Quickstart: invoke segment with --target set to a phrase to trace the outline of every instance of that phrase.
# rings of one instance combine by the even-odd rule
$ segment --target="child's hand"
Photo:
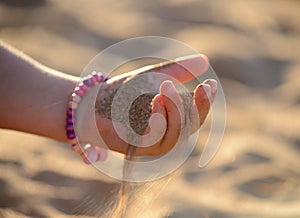
[[[192,80],[196,76],[203,74],[208,68],[208,59],[204,56],[190,56],[174,60],[174,61],[146,67],[113,78],[101,84],[99,92],[97,86],[92,88],[80,99],[80,103],[76,111],[75,124],[76,136],[81,144],[90,144],[95,147],[86,148],[88,159],[97,161],[103,157],[99,153],[100,147],[107,147],[112,150],[125,153],[128,146],[125,138],[121,136],[124,140],[120,138],[114,127],[109,114],[111,107],[104,100],[115,99],[113,93],[117,90],[124,98],[119,102],[120,116],[127,115],[122,111],[124,103],[130,103],[127,92],[123,92],[123,87],[141,76],[147,75],[146,81],[136,83],[134,87],[152,86],[157,94],[152,101],[153,94],[145,106],[138,104],[141,110],[147,108],[150,119],[148,129],[146,120],[145,126],[141,124],[139,113],[131,113],[138,118],[135,126],[130,124],[132,128],[141,125],[139,132],[143,137],[140,144],[135,145],[149,145],[150,147],[138,147],[135,154],[140,155],[161,155],[166,153],[175,146],[182,129],[190,131],[183,132],[188,134],[198,129],[205,119],[217,91],[217,83],[213,80],[209,80],[195,88],[193,100],[188,94],[189,103],[185,104],[186,92],[181,99],[172,82],[182,83]],[[78,81],[77,78],[44,66],[13,48],[0,42],[0,70],[1,78],[0,83],[1,91],[0,100],[5,103],[0,106],[0,128],[11,129],[48,137],[65,142],[69,142],[65,127],[66,117],[65,113],[66,107],[69,102],[68,96],[74,91],[74,87]],[[152,137],[157,139],[152,143],[146,140]],[[156,72],[161,73],[158,77]],[[125,136],[129,136],[126,131]]]
[[[152,76],[155,80],[154,83],[160,85],[160,93],[155,96],[152,102],[152,113],[159,113],[166,119],[166,125],[160,120],[155,120],[151,125],[152,129],[147,128],[145,134],[152,130],[158,134],[163,133],[157,142],[148,147],[138,147],[136,151],[136,155],[163,155],[170,151],[176,144],[181,130],[182,116],[184,112],[182,99],[176,90],[173,83],[179,82],[183,83],[192,80],[196,76],[203,74],[207,69],[209,65],[206,56],[189,56],[177,59],[173,62],[164,63],[152,66],[145,67],[135,71],[112,78],[102,85],[97,98],[97,104],[104,104],[110,93],[114,93],[127,79],[145,72],[158,72],[176,80],[168,79],[162,77]],[[78,125],[80,128],[79,134],[77,135],[81,143],[89,143],[103,147],[103,143],[109,147],[109,149],[123,153],[126,153],[128,143],[120,138],[114,128],[112,121],[105,115],[96,113],[96,121],[99,132],[103,141],[99,140],[95,133],[91,133],[93,128],[92,119],[87,117],[83,118],[86,121]],[[186,124],[191,126],[191,132],[195,132],[204,121],[209,111],[210,106],[217,92],[217,84],[215,80],[208,80],[194,88],[194,95],[193,104],[188,115],[192,123]],[[83,116],[87,113],[78,113],[78,116]],[[187,71],[189,68],[192,72]]]

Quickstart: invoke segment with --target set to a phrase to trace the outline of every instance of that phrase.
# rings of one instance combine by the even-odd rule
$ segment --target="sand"
[[[203,169],[196,167],[209,127],[205,125],[202,131],[203,135],[194,153],[170,180],[148,212],[148,217],[197,218],[295,218],[300,217],[300,76],[300,3],[295,0],[254,1],[248,0],[228,0],[198,1],[194,0],[150,1],[121,1],[109,0],[100,1],[66,0],[30,1],[6,0],[0,2],[0,38],[29,54],[34,58],[49,66],[78,76],[90,59],[99,52],[112,44],[131,37],[147,35],[156,35],[170,37],[184,42],[208,56],[212,67],[220,78],[227,102],[227,120],[226,131],[220,149],[211,163]],[[92,167],[82,164],[80,159],[69,150],[69,145],[48,139],[23,133],[0,129],[0,217],[73,217],[77,214],[83,217],[92,217],[101,214],[101,207],[113,193],[117,192],[119,185],[116,181],[102,174]]]

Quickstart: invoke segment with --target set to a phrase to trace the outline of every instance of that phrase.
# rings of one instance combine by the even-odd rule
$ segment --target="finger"
[[[191,124],[190,133],[191,134],[193,134],[200,126],[200,120],[196,104],[195,105],[195,100],[193,100],[193,103],[190,109],[190,112],[189,116]],[[196,88],[195,91],[196,93]]]
[[[144,67],[131,72],[129,73],[134,75],[135,74],[147,72],[155,72],[162,73],[176,80],[181,83],[187,82],[195,78],[196,77],[201,75],[206,72],[209,66],[209,62],[207,57],[206,56],[201,54],[196,54],[198,55],[193,55],[181,57],[174,60],[164,62],[157,64]]]
[[[152,113],[158,113],[162,115],[163,119],[167,120],[167,116],[163,101],[162,96],[163,95],[159,94],[155,96],[152,102]],[[137,148],[136,153],[136,155],[152,155],[160,144],[160,141],[148,147],[141,147]],[[154,131],[149,127],[145,130],[144,134],[148,134],[150,131]],[[151,125],[155,128],[161,124],[154,123]],[[163,133],[164,135],[164,132]]]
[[[196,131],[204,122],[206,118],[209,111],[210,107],[214,100],[217,92],[217,82],[214,80],[206,80],[205,82],[196,87],[194,94],[194,102],[190,112],[191,127],[191,131],[192,133]]]
[[[215,98],[217,93],[218,85],[217,81],[213,79],[208,79],[206,80],[202,83],[210,85],[211,89],[211,98],[209,98],[210,100],[210,105],[212,104]]]
[[[151,102],[152,108],[152,114],[158,113],[162,115],[163,115],[164,119],[168,118],[166,116],[166,112],[165,110],[163,101],[162,96],[161,94],[157,94],[152,100],[152,104]],[[150,126],[148,126],[144,132],[144,135],[149,134],[151,130]]]
[[[176,144],[180,135],[181,128],[181,124],[182,126],[184,122],[184,111],[181,97],[180,96],[176,90],[174,84],[170,81],[166,80],[168,81],[166,81],[162,83],[160,91],[163,97],[163,102],[164,102],[167,114],[167,120],[168,124],[167,126],[167,130],[163,139],[157,151],[160,155],[164,154],[171,150]]]
[[[128,143],[121,139],[115,129],[114,125],[110,119],[101,117],[100,116],[96,116],[96,119],[98,130],[103,141],[103,142],[110,150],[119,152],[125,154],[127,150],[128,144]]]
[[[211,87],[207,84],[201,84],[195,89],[194,96],[194,100],[193,105],[190,112],[191,128],[191,133],[194,133],[203,123],[209,111],[210,106],[210,102],[209,98],[211,97]]]

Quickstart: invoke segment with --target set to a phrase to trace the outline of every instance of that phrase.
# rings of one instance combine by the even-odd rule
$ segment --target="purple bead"
[[[88,78],[84,80],[83,79],[83,84],[89,87],[93,84],[92,83],[90,79]]]
[[[68,117],[73,117],[75,114],[75,110],[71,109],[73,108],[68,108],[67,112],[66,113]]]
[[[74,124],[75,122],[75,118],[71,117],[68,116],[66,119],[66,123],[69,124]]]
[[[93,76],[91,78],[90,76],[91,85],[94,86],[97,82],[96,78]]]
[[[65,126],[65,130],[68,131],[74,131],[74,125],[70,124],[68,124]]]
[[[70,139],[74,139],[76,136],[74,131],[67,131],[66,134],[67,134],[67,138]]]
[[[71,139],[75,139],[76,138],[75,134],[73,134],[69,133],[67,136],[67,138],[71,140]]]
[[[100,76],[100,82],[101,82],[105,81],[105,77],[102,73]]]

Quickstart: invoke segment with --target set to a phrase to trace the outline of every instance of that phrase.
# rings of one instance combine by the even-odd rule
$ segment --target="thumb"
[[[147,67],[148,68],[143,68],[148,72],[153,71],[165,74],[173,78],[182,83],[187,82],[195,78],[196,77],[201,75],[206,72],[209,66],[209,62],[207,57],[204,55],[199,54],[195,55],[191,55],[178,58],[174,60],[165,62]]]

